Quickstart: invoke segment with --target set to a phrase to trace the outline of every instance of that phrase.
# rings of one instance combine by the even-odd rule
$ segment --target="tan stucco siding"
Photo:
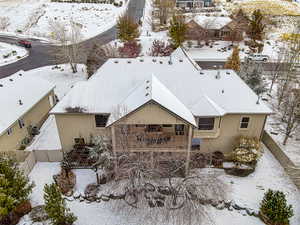
[[[17,120],[11,127],[12,129],[12,133],[8,136],[7,132],[3,133],[0,137],[0,151],[9,151],[18,149],[20,146],[21,141],[28,135],[27,127],[30,125],[40,127],[45,119],[47,118],[49,110],[51,109],[50,101],[49,100],[49,96],[52,96],[54,100],[54,93],[52,90],[48,95],[43,98],[30,110],[26,113],[20,118],[16,118]],[[18,119],[23,119],[25,124],[24,128],[19,128]]]
[[[110,135],[110,129],[106,128],[97,128],[95,122],[95,116],[92,114],[56,114],[55,117],[58,130],[60,139],[62,146],[63,151],[67,152],[73,149],[74,142],[74,138],[81,137],[85,139],[85,142],[89,142],[91,135],[97,136],[98,135]]]
[[[177,117],[173,115],[169,112],[158,105],[154,103],[148,103],[148,104],[142,107],[136,111],[130,114],[126,117],[122,119],[117,123],[130,124],[186,124],[186,122],[185,122],[178,117]]]
[[[215,151],[230,152],[236,144],[236,139],[240,136],[247,136],[260,138],[261,133],[263,128],[266,115],[226,115],[221,118],[220,129],[220,133],[218,137],[213,139],[209,139],[205,138],[202,140],[201,147],[201,152],[208,152]],[[242,116],[250,116],[250,121],[248,129],[240,129],[240,121]]]

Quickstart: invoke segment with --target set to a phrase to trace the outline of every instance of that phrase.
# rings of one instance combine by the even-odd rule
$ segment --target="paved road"
[[[29,51],[29,56],[23,59],[11,64],[4,66],[0,67],[0,78],[8,76],[20,70],[28,70],[44,66],[56,64],[56,61],[52,54],[59,46],[49,44],[37,39],[29,39],[32,43],[32,47]],[[94,43],[102,44],[106,44],[117,38],[116,37],[116,28],[115,26],[110,29],[96,36],[81,43],[81,45],[85,48],[85,52],[89,50],[93,47]],[[128,13],[137,21],[143,16],[143,12],[145,3],[145,0],[130,0],[128,7]],[[12,43],[15,44],[18,39],[14,37],[0,35],[0,42]],[[85,59],[83,57],[79,63],[84,63]]]

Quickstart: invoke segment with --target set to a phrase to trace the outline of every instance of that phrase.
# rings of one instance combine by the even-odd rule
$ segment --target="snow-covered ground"
[[[0,43],[0,66],[6,65],[17,61],[28,56],[28,51],[24,48],[14,45],[1,42]]]
[[[209,46],[204,45],[203,47],[199,48],[187,48],[187,50],[189,54],[194,60],[199,61],[226,61],[227,59],[232,53],[233,48],[231,47],[232,43],[233,42],[227,41],[217,41],[215,42]],[[264,54],[270,56],[270,61],[275,61],[278,57],[278,42],[269,40],[265,41],[264,48],[261,54]],[[240,59],[243,60],[247,56],[246,52],[250,52],[249,48],[243,43],[245,42],[241,42],[239,43],[240,55]],[[226,51],[222,50],[225,49]],[[237,45],[237,43],[234,44]]]
[[[300,218],[300,195],[298,190],[285,173],[283,169],[268,150],[265,150],[265,153],[258,163],[256,171],[247,177],[241,178],[227,175],[221,170],[217,171],[220,173],[219,178],[223,180],[230,188],[229,198],[241,205],[249,207],[257,211],[264,194],[269,188],[283,191],[287,197],[288,203],[293,205],[294,215],[291,220],[291,225],[298,225]],[[105,202],[97,203],[88,203],[76,201],[68,202],[67,203],[71,210],[78,218],[75,225],[99,225],[99,221],[104,225],[148,225],[150,221],[144,220],[141,224],[140,218],[128,218],[120,211],[116,211],[110,204]],[[59,163],[44,163],[38,162],[30,174],[30,179],[35,182],[36,186],[31,196],[31,201],[34,206],[39,205],[44,203],[43,196],[43,188],[45,184],[53,182],[52,176],[60,172]],[[204,224],[208,225],[212,224],[221,225],[264,225],[258,218],[243,215],[237,211],[217,210],[211,207],[206,208],[211,221],[199,221],[199,224]],[[74,170],[77,182],[75,188],[78,193],[83,193],[85,188],[88,184],[96,182],[95,173],[91,170]],[[32,223],[27,215],[19,223],[19,225],[41,225],[41,223]],[[143,218],[143,211],[140,211],[138,216]],[[212,169],[197,170],[207,172]],[[104,185],[101,190],[104,191]]]
[[[13,33],[21,33],[29,36],[42,37],[50,39],[52,38],[51,31],[49,28],[49,20],[58,21],[66,24],[67,30],[71,22],[73,22],[81,28],[83,39],[88,39],[101,33],[115,25],[117,17],[126,11],[127,4],[125,4],[121,7],[116,7],[111,4],[69,3],[56,3],[49,0],[7,0],[5,1],[0,1],[0,15],[9,18],[10,25],[7,27],[6,32]]]
[[[78,72],[74,74],[71,71],[70,67],[67,63],[66,65],[50,66],[43,67],[29,71],[30,75],[35,76],[41,77],[56,85],[55,90],[54,88],[55,93],[58,97],[60,99],[74,86],[76,82],[85,80],[87,79],[85,65],[78,65]],[[40,130],[40,134],[34,137],[33,141],[27,148],[27,150],[61,150],[61,145],[58,133],[56,122],[53,115],[50,115],[43,125]]]

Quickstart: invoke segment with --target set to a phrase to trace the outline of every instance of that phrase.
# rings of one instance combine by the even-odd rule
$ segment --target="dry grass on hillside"
[[[251,0],[247,1],[244,1],[239,4],[235,5],[236,11],[238,8],[242,8],[247,14],[251,14],[254,10],[259,9],[261,10],[263,14],[270,15],[291,16],[300,16],[300,7],[299,3],[285,1],[283,0]]]

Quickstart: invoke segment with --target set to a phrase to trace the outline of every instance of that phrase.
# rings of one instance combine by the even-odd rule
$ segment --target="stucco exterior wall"
[[[50,102],[49,100],[49,96],[52,96],[54,100],[54,93],[53,89],[50,93],[43,98],[30,110],[21,117],[24,120],[25,126],[22,128],[19,127],[18,121],[19,117],[16,121],[11,127],[12,129],[12,133],[8,136],[7,132],[3,133],[0,137],[0,151],[9,151],[19,149],[21,142],[28,134],[27,127],[30,125],[36,126],[40,127],[44,121],[46,119],[51,108]]]
[[[236,145],[237,141],[236,141],[239,136],[245,136],[256,137],[259,139],[262,133],[266,116],[267,115],[236,115],[230,114],[232,115],[226,115],[221,118],[219,134],[217,138],[203,138],[201,143],[200,152],[210,152],[215,151],[228,152],[232,151],[234,146]],[[250,121],[248,129],[240,129],[240,122],[242,116],[250,116]],[[201,138],[201,134],[197,136]]]
[[[218,151],[227,152],[231,151],[236,142],[236,138],[242,135],[260,138],[261,133],[263,128],[266,115],[226,115],[221,118],[215,118],[214,131],[199,131],[196,127],[193,131],[193,138],[201,138],[201,152]],[[96,128],[95,123],[95,116],[92,114],[57,114],[55,116],[63,151],[70,151],[74,144],[74,138],[83,137],[87,143],[89,142],[91,133],[93,136],[105,134],[111,137],[111,132],[110,128]],[[186,124],[184,121],[166,110],[155,104],[147,104],[147,105],[130,114],[125,118],[118,121],[113,125],[122,124]],[[250,116],[250,121],[248,129],[243,130],[239,128],[240,124],[241,116]]]
[[[172,114],[158,105],[154,103],[149,103],[136,111],[130,114],[126,117],[118,122],[118,123],[123,124],[188,124],[182,120],[178,117]]]
[[[66,152],[71,151],[74,145],[74,138],[78,138],[80,137],[84,138],[87,144],[90,140],[90,136],[93,135],[95,136],[100,135],[111,135],[110,129],[104,128],[97,128],[95,122],[95,116],[92,114],[56,114],[55,117],[59,135],[63,151]]]

